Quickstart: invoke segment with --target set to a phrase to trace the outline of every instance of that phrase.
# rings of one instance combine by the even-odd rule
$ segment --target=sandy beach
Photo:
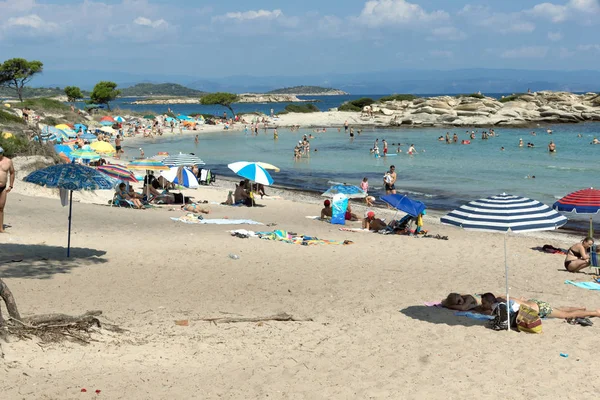
[[[594,345],[599,323],[589,328],[568,325],[562,320],[545,320],[543,335],[497,332],[485,328],[481,321],[455,316],[451,310],[425,307],[423,302],[439,300],[449,292],[504,291],[503,235],[471,232],[439,225],[432,214],[424,223],[430,234],[448,235],[448,240],[340,231],[338,226],[304,217],[319,214],[321,201],[273,190],[280,198],[261,201],[266,207],[242,208],[213,205],[208,218],[248,218],[270,225],[257,230],[283,229],[324,239],[353,241],[350,245],[302,246],[253,238],[242,239],[230,236],[228,229],[258,229],[251,225],[229,226],[186,224],[169,219],[185,215],[175,206],[140,211],[100,205],[111,193],[88,194],[73,206],[72,259],[65,259],[67,212],[53,192],[44,195],[18,179],[15,192],[10,194],[5,217],[9,233],[0,237],[0,274],[10,287],[23,315],[59,312],[77,315],[89,310],[103,310],[101,320],[128,330],[120,335],[100,328],[87,346],[68,342],[45,344],[35,340],[2,342],[4,378],[0,384],[4,398],[88,398],[95,396],[113,399],[220,398],[332,399],[353,398],[522,398],[590,398],[599,393],[600,384],[589,378],[600,352]],[[590,281],[588,275],[567,273],[562,267],[563,257],[531,249],[547,243],[563,248],[581,239],[552,233],[532,235],[510,235],[508,243],[512,295],[540,298],[556,305],[600,306],[597,294],[563,283],[567,279]],[[305,321],[221,323],[202,322],[203,318],[269,316],[283,312]],[[197,200],[224,201],[230,183],[220,182],[220,187],[203,187],[190,193]],[[177,320],[188,320],[189,326],[175,325]],[[391,218],[391,211],[378,211],[379,215]]]

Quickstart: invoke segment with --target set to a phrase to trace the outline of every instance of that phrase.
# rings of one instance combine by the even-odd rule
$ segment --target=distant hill
[[[26,98],[45,97],[49,97],[64,96],[64,92],[63,88],[58,87],[50,88],[42,88],[38,87],[34,88],[26,86],[23,90],[23,97]],[[11,88],[4,88],[0,87],[0,98],[18,98],[15,90]],[[89,92],[82,91],[83,96],[89,96]]]
[[[124,88],[117,88],[122,91],[120,97],[133,97],[156,96],[170,96],[193,97],[197,97],[205,93],[205,92],[189,88],[178,84],[172,83],[153,84],[151,83],[140,83],[133,86]]]
[[[297,86],[278,89],[267,92],[267,94],[281,94],[304,95],[346,95],[347,93],[337,89],[320,87],[318,86],[308,86],[300,85],[302,86]]]

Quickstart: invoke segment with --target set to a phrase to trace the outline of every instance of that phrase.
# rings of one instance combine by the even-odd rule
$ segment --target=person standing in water
[[[275,128],[273,134],[273,139],[276,140],[278,139],[278,133],[277,128]]]
[[[195,141],[194,139],[196,146],[199,142],[199,138],[198,135],[195,135]]]
[[[383,149],[383,153],[384,157],[387,156],[388,150],[388,145],[385,139],[382,139]]]
[[[553,141],[550,141],[550,142],[548,146],[548,150],[551,154],[552,153],[556,152],[556,146]]]

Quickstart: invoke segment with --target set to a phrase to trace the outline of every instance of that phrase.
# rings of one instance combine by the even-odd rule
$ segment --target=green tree
[[[235,113],[230,104],[234,103],[239,100],[239,95],[235,94],[223,92],[217,92],[215,93],[211,93],[201,97],[200,100],[201,104],[206,105],[220,105],[225,107],[229,109],[235,118]]]
[[[0,86],[4,86],[15,90],[21,102],[23,101],[23,89],[26,83],[27,83],[37,74],[42,72],[43,68],[43,63],[39,61],[28,61],[22,58],[15,58],[4,61],[6,62],[0,64]]]
[[[105,104],[110,111],[109,101],[112,101],[121,93],[120,90],[116,90],[117,84],[113,82],[109,81],[100,81],[95,85],[93,90],[90,96],[91,103],[101,104]]]
[[[83,95],[79,87],[73,86],[68,86],[64,88],[64,92],[69,102],[74,103],[78,100],[83,98]]]

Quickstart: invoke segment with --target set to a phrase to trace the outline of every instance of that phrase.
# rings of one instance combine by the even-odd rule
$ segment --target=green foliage
[[[467,97],[481,99],[485,98],[485,96],[479,93],[474,93],[470,94],[460,94],[455,96],[455,98],[463,98]]]
[[[267,94],[284,94],[307,95],[318,95],[323,93],[332,92],[337,92],[344,93],[336,89],[331,88],[327,88],[315,86],[308,86],[300,85],[302,86],[297,86],[285,88],[278,89],[267,92]]]
[[[4,154],[8,157],[36,155],[40,155],[50,157],[56,161],[60,160],[56,154],[52,145],[43,144],[37,141],[30,141],[24,134],[16,134],[10,138],[5,138],[0,133],[0,145],[4,150]]]
[[[32,109],[36,111],[68,111],[71,109],[66,105],[60,101],[46,98],[36,98],[34,99],[28,99],[20,103],[15,104],[15,107],[22,108],[27,108]]]
[[[500,98],[499,101],[499,102],[504,103],[517,100],[525,93],[516,93],[518,94],[514,94]]]
[[[200,98],[200,103],[204,105],[220,105],[226,107],[235,115],[233,108],[232,109],[231,104],[239,100],[239,96],[236,94],[224,92],[216,92],[214,93],[206,94]]]
[[[374,103],[374,100],[370,98],[361,98],[347,102],[343,104],[339,107],[338,108],[339,111],[347,111],[358,112],[362,111],[365,106],[368,106]]]
[[[308,104],[297,105],[299,104],[290,104],[286,105],[284,111],[278,113],[279,115],[289,113],[309,113],[318,112],[320,111],[315,105],[311,103],[306,103]]]
[[[0,123],[10,124],[11,123],[25,124],[25,121],[21,118],[16,115],[13,114],[2,110],[0,110]]]
[[[357,112],[361,112],[362,110],[362,108],[356,106],[348,102],[349,103],[345,103],[338,107],[338,111]]]
[[[60,121],[53,117],[45,117],[44,119],[40,120],[40,123],[47,125],[53,126],[57,125],[61,123]]]
[[[382,97],[377,102],[381,103],[389,101],[412,101],[418,98],[419,97],[411,94],[395,94],[391,95]]]
[[[105,104],[110,111],[110,106],[109,102],[114,100],[120,93],[120,91],[116,89],[117,85],[116,83],[109,81],[100,81],[95,85],[93,90],[90,96],[91,103],[100,104]]]
[[[21,58],[15,58],[4,61],[4,63],[0,64],[0,86],[3,86],[11,88],[15,90],[21,102],[23,99],[23,89],[26,83],[27,83],[37,74],[42,72],[43,68],[43,63],[37,60],[31,61]]]
[[[177,96],[186,97],[199,96],[206,92],[192,89],[178,84],[172,83],[153,84],[149,83],[140,83],[133,86],[121,89],[121,96],[126,97],[156,96]]]
[[[197,113],[190,113],[189,116],[192,117],[197,118],[195,117],[201,116],[205,118],[206,119],[213,119],[215,116],[211,114]],[[175,117],[174,115],[173,117]]]
[[[78,99],[82,99],[83,95],[79,87],[73,86],[68,86],[64,88],[64,92],[67,97],[69,102],[73,103],[77,101]]]

